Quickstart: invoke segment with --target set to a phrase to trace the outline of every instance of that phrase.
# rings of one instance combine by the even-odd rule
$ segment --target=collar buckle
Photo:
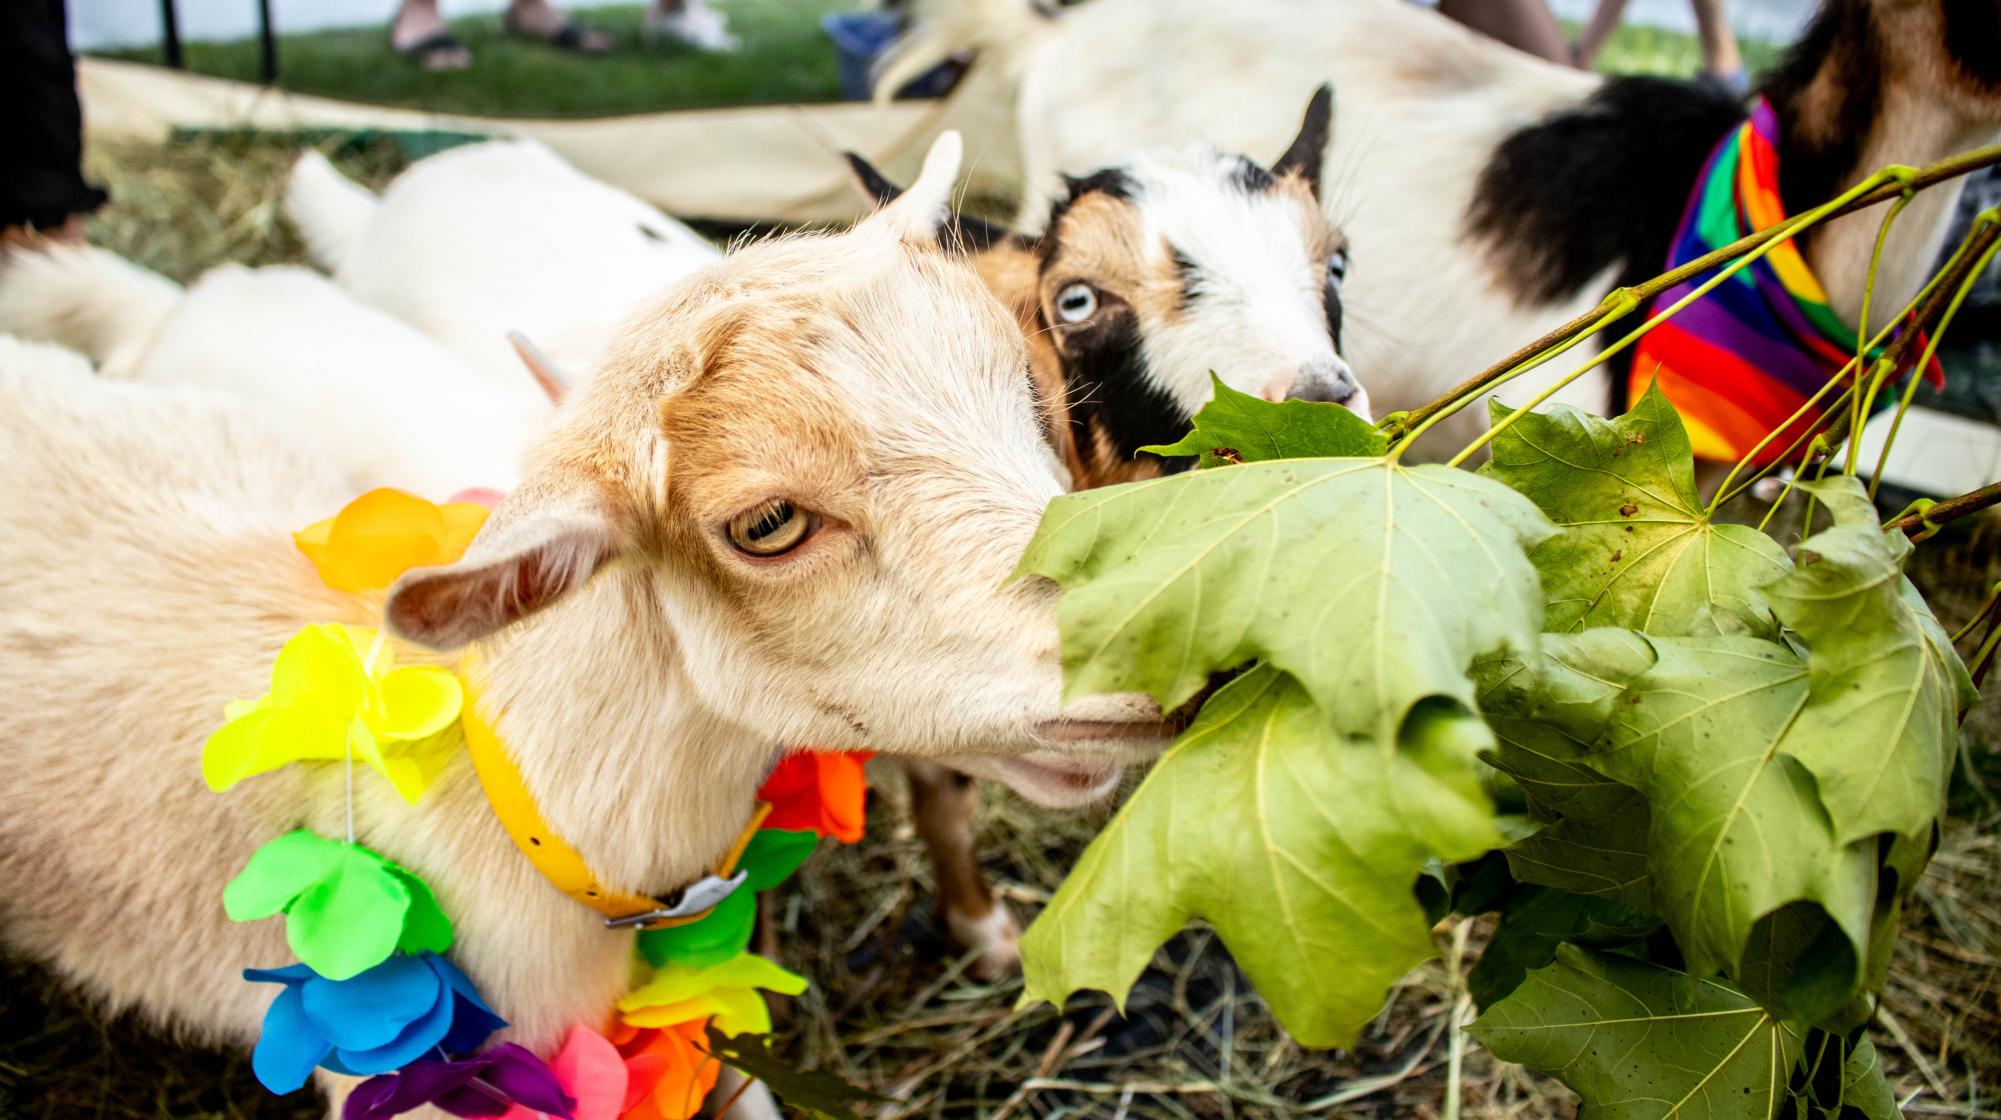
[[[740,888],[747,879],[747,871],[739,870],[726,878],[709,874],[682,889],[671,903],[652,910],[626,916],[605,919],[605,927],[613,929],[635,927],[641,929],[651,928],[654,923],[669,922],[684,924],[706,914]]]

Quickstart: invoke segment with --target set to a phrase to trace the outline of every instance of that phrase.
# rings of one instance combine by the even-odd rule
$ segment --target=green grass
[[[1693,75],[1701,65],[1700,45],[1693,36],[1668,30],[1628,24],[1619,28],[1601,50],[1595,66],[1598,71],[1608,73],[1638,73],[1683,76]],[[1780,57],[1785,45],[1742,37],[1738,45],[1748,73],[1754,79]],[[1567,24],[1565,29],[1574,35],[1579,28]]]
[[[821,15],[858,7],[856,0],[730,0],[724,7],[733,29],[746,44],[737,54],[705,54],[673,42],[649,49],[641,41],[642,6],[577,8],[576,16],[613,33],[618,45],[607,55],[587,57],[503,33],[497,14],[451,20],[451,27],[473,52],[473,66],[458,72],[428,72],[388,49],[386,26],[340,29],[282,36],[279,41],[280,85],[297,92],[440,112],[506,115],[600,115],[751,103],[838,101],[839,97],[834,49],[818,25]],[[196,73],[257,82],[260,53],[255,39],[186,45],[186,65]],[[105,53],[108,58],[160,62],[157,47]]]
[[[452,20],[453,29],[474,53],[474,66],[461,72],[430,73],[388,50],[386,25],[286,35],[279,37],[279,84],[302,93],[440,112],[497,115],[601,115],[743,104],[838,101],[839,95],[834,51],[818,24],[823,14],[863,7],[861,0],[725,0],[722,7],[745,46],[734,55],[705,54],[673,43],[649,49],[641,43],[642,5],[577,8],[578,17],[613,32],[619,43],[607,56],[586,57],[504,34],[497,14]],[[1700,52],[1692,36],[1629,25],[1618,30],[1600,54],[1598,70],[1686,75],[1696,70]],[[259,80],[259,49],[254,38],[228,42],[187,44],[187,67],[198,73],[253,82]],[[1741,47],[1753,75],[1778,56],[1779,47],[1746,39]],[[106,57],[148,62],[161,61],[157,47],[107,52]]]

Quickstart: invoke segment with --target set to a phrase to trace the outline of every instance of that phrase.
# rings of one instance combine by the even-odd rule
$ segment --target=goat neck
[[[1799,213],[1842,192],[1890,164],[1923,165],[2001,138],[2001,10],[1959,0],[1896,4],[1887,0],[1828,0],[1801,39],[1762,85],[1780,121],[1780,189],[1789,213]],[[1921,192],[1898,219],[1885,246],[1871,314],[1879,322],[1915,294],[1934,263],[1959,198],[1959,182]],[[1831,221],[1802,238],[1802,250],[1841,317],[1852,321],[1860,315],[1869,262],[1887,203]]]

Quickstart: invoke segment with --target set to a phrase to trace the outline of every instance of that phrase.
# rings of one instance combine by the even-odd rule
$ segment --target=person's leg
[[[1556,18],[1544,0],[1440,0],[1438,7],[1440,13],[1508,45],[1545,59],[1568,65],[1572,60],[1571,48]]]
[[[470,64],[470,52],[451,33],[440,13],[437,0],[403,0],[391,26],[390,39],[392,48],[417,59],[427,70],[463,69]]]
[[[1622,19],[1627,0],[1600,0],[1591,19],[1580,33],[1573,47],[1573,62],[1580,68],[1588,69],[1592,67],[1599,52],[1619,26]]]
[[[25,240],[32,234],[80,240],[82,216],[103,204],[107,195],[84,180],[82,173],[82,122],[73,58],[68,50],[63,0],[7,0],[0,4],[0,104],[8,107],[0,116],[0,229],[12,240]]]
[[[1744,92],[1748,85],[1741,56],[1724,7],[1724,0],[1691,0],[1697,23],[1703,58],[1703,70],[1740,92]]]
[[[504,17],[504,26],[514,34],[544,41],[563,48],[589,54],[602,53],[611,49],[614,41],[608,32],[577,21],[547,0],[512,0]]]

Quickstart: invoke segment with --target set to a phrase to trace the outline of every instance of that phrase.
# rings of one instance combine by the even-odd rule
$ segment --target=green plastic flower
[[[232,920],[249,921],[285,913],[287,940],[300,960],[328,980],[345,980],[375,966],[399,950],[408,953],[445,952],[452,943],[452,927],[427,885],[415,875],[364,847],[328,840],[304,829],[274,839],[258,850],[224,892],[224,907]]]

